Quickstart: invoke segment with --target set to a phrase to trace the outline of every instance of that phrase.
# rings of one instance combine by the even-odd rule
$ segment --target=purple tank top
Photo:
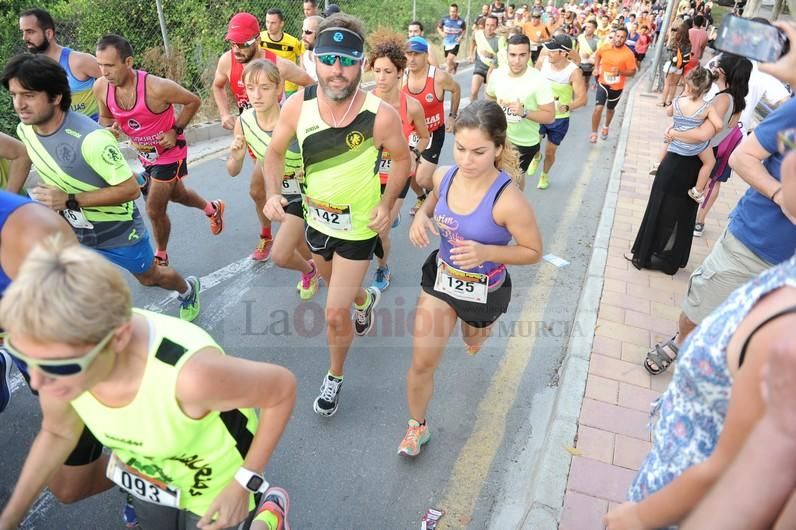
[[[434,211],[434,221],[440,233],[441,238],[438,257],[453,266],[450,253],[453,246],[451,241],[460,240],[470,240],[489,245],[507,245],[512,239],[511,233],[504,227],[497,225],[494,220],[492,213],[493,206],[503,189],[512,182],[510,176],[504,172],[500,173],[487,191],[474,211],[464,215],[453,212],[448,206],[447,195],[451,184],[458,170],[458,166],[452,166],[442,179],[439,199]],[[505,265],[493,262],[486,262],[476,268],[462,270],[483,274],[490,275],[490,285],[500,282],[505,275]]]

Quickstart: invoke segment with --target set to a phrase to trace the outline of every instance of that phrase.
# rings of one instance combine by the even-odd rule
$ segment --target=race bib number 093
[[[110,458],[106,472],[106,476],[117,485],[140,500],[166,507],[179,508],[180,490],[167,485],[160,481],[143,475],[122,463],[114,453]]]

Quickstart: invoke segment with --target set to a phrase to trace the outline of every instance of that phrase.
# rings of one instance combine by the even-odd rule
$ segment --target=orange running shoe
[[[212,235],[217,235],[221,233],[223,229],[223,220],[224,210],[225,206],[223,200],[215,200],[210,203],[215,207],[215,211],[213,215],[208,216],[210,223],[210,227]]]
[[[267,261],[270,257],[270,255],[273,243],[273,238],[260,237],[260,239],[257,246],[253,252],[251,258],[256,261]]]

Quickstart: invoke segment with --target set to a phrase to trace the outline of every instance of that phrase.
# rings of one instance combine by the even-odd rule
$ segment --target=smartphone
[[[776,27],[771,25],[734,15],[728,15],[723,18],[714,46],[718,50],[742,56],[763,63],[775,62],[788,51],[789,43],[784,33]]]

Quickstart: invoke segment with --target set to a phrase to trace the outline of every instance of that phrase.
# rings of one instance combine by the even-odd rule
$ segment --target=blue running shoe
[[[133,505],[133,498],[131,494],[127,494],[127,499],[125,505],[123,509],[122,516],[123,521],[127,528],[140,528],[138,518],[135,509]]]
[[[9,354],[0,348],[0,412],[4,411],[8,404],[11,396],[10,383],[11,366],[14,364]]]
[[[393,229],[397,228],[400,224],[402,219],[400,211],[399,210],[398,214],[392,224],[391,227]]]
[[[385,267],[380,267],[376,270],[372,287],[377,288],[380,292],[384,292],[390,285],[391,275],[390,270],[388,266],[383,266]]]

